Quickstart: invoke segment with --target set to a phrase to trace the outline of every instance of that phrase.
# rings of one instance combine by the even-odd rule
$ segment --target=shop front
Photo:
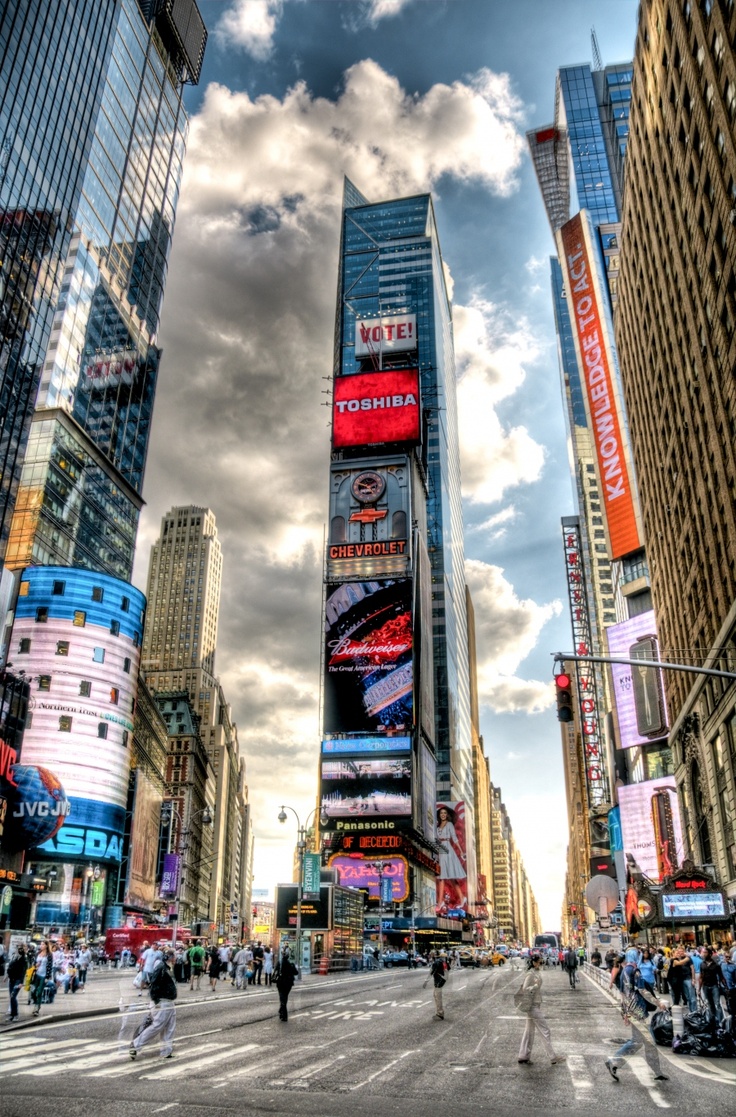
[[[734,938],[734,917],[725,891],[712,876],[695,867],[691,861],[685,861],[679,871],[666,877],[657,885],[644,879],[630,882],[625,907],[627,930],[638,941],[659,946],[684,945],[688,947],[709,944],[726,947],[732,945]]]

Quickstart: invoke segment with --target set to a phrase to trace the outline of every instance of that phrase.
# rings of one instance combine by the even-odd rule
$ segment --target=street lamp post
[[[181,816],[177,809],[171,801],[167,805],[170,820],[172,814],[176,814],[179,821],[180,830],[176,845],[177,845],[176,854],[182,859],[177,862],[177,875],[175,895],[174,899],[175,915],[172,924],[172,948],[176,950],[176,940],[179,921],[179,908],[181,900],[181,890],[184,871],[184,856],[188,848],[186,839],[191,831],[194,819],[201,815],[203,825],[210,826],[213,822],[213,817],[209,807],[205,807],[190,816],[188,828],[184,831]],[[171,828],[170,826],[168,847],[171,853]]]
[[[298,840],[297,844],[298,858],[297,903],[296,926],[296,946],[297,966],[301,975],[302,959],[301,927],[302,913],[303,883],[303,875],[304,857],[307,843],[306,837],[310,820],[315,815],[317,808],[313,809],[309,814],[303,827],[296,811],[291,806],[281,805],[278,817],[279,822],[283,824],[287,819],[286,810],[290,811],[296,817],[298,830]],[[321,825],[326,825],[327,819],[321,813],[320,818]]]
[[[370,863],[368,867],[377,872],[379,880],[379,951],[381,959],[381,963],[385,966],[384,955],[383,921],[383,886],[384,872],[389,866],[389,862],[380,861]]]

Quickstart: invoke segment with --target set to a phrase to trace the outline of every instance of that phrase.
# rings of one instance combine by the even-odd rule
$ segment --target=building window
[[[54,581],[52,587],[52,595],[59,596],[64,595],[65,589],[65,581]]]
[[[125,657],[123,663],[123,671],[126,673],[130,673],[131,667],[131,661],[129,657]]]
[[[92,600],[96,602],[102,602],[104,597],[104,591],[102,587],[98,586],[94,586],[92,590]]]
[[[114,636],[118,636],[120,632],[120,623],[116,620],[112,620],[110,623],[110,633]]]
[[[130,600],[127,596],[123,596],[121,602],[121,610],[128,613],[130,606]]]
[[[73,625],[76,627],[85,627],[86,623],[86,611],[76,610],[73,615]]]
[[[93,658],[94,662],[101,663],[105,662],[105,649],[100,647],[95,647],[93,650]]]
[[[69,652],[69,641],[57,641],[56,648],[56,655],[64,656],[68,656]]]
[[[19,596],[28,596],[30,585],[29,580],[24,580],[26,581],[21,581],[19,588]]]
[[[36,619],[35,617],[37,623],[46,623],[48,620],[48,607],[38,607],[36,610]]]
[[[59,718],[59,732],[71,732],[72,728],[72,717],[68,715],[61,715]]]
[[[31,638],[22,638],[19,642],[18,650],[17,654],[26,654],[30,653],[31,647]]]
[[[110,690],[110,700],[112,704],[119,704],[119,695],[120,693],[118,688],[112,687]]]
[[[87,680],[81,680],[79,686],[79,696],[89,697],[91,694],[91,681]]]
[[[139,632],[135,632],[133,638],[133,643],[136,648],[139,646],[140,638],[140,634]]]
[[[40,675],[38,683],[38,689],[44,691],[50,691],[51,683],[51,675]]]
[[[108,726],[106,722],[98,722],[97,735],[99,739],[106,739],[108,734]]]
[[[123,747],[127,749],[129,742],[129,733],[127,730],[123,730],[122,739],[122,743]]]

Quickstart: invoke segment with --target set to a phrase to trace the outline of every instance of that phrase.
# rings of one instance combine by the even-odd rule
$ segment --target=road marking
[[[367,1084],[380,1075],[384,1074],[387,1071],[402,1060],[414,1053],[417,1051],[412,1050],[404,1053],[400,1057],[389,1062],[386,1066],[375,1072],[363,1081],[350,1087],[351,1092]]]
[[[652,1102],[659,1108],[671,1108],[670,1103],[664,1099],[656,1088],[652,1083],[652,1073],[645,1060],[644,1056],[639,1053],[630,1057],[629,1062],[631,1069],[638,1080],[645,1088]]]
[[[86,1077],[114,1077],[139,1072],[145,1068],[145,1063],[131,1060],[128,1064],[119,1063],[98,1071],[93,1071],[87,1074]],[[209,1042],[187,1049],[186,1054],[187,1062],[193,1056],[216,1049],[219,1045],[214,1042]],[[74,1065],[73,1061],[68,1064],[68,1069],[73,1069]]]
[[[180,1106],[180,1103],[176,1102],[172,1102],[153,1110],[154,1113],[162,1112],[171,1108]]]
[[[306,1069],[299,1069],[288,1073],[285,1077],[286,1081],[293,1081],[298,1084],[307,1080],[338,1062],[345,1059],[346,1055],[340,1054],[333,1058],[324,1060]]]
[[[592,1080],[588,1075],[586,1061],[583,1055],[567,1055],[566,1062],[570,1075],[574,1089],[578,1092],[583,1092],[591,1090],[594,1084]]]
[[[207,1056],[206,1064],[207,1068],[218,1062],[222,1062],[261,1047],[258,1043],[249,1043],[238,1047],[230,1047]],[[151,1079],[156,1080],[172,1078],[180,1074],[186,1067],[190,1065],[189,1052],[187,1052],[185,1062],[148,1074],[141,1075],[142,1079]]]

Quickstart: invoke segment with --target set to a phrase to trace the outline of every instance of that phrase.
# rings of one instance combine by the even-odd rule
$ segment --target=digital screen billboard
[[[655,669],[614,663],[611,666],[621,748],[629,748],[648,744],[667,735],[669,727],[663,681],[663,671]],[[633,660],[658,661],[659,653],[654,612],[650,610],[605,630],[610,656]]]
[[[420,438],[419,376],[417,368],[366,373],[337,377],[333,383],[333,422],[332,443],[334,449],[390,443],[418,443]]]
[[[111,576],[79,568],[55,567],[29,567],[22,572],[11,638],[12,655],[34,681],[32,720],[23,734],[22,762],[49,769],[61,781],[69,801],[69,812],[59,831],[39,847],[64,857],[93,856],[98,860],[120,860],[124,820],[127,805],[134,715],[146,597],[131,585]]]
[[[411,759],[387,758],[323,760],[321,766],[321,809],[328,819],[335,819],[356,816],[411,817]]]
[[[441,916],[462,918],[467,912],[468,908],[467,856],[465,822],[465,803],[444,801],[436,803],[436,841],[439,848],[440,873],[436,883],[437,895],[436,912]]]
[[[389,902],[403,902],[409,896],[409,867],[406,858],[402,856],[381,856],[378,862],[358,855],[336,854],[330,857],[328,861],[329,868],[337,870],[340,886],[366,890],[369,898],[375,900],[379,899],[379,885],[382,880],[384,889],[388,888],[386,882],[391,881],[391,898]],[[378,867],[379,863],[382,867],[380,874]]]
[[[633,465],[617,371],[616,354],[600,253],[593,238],[589,216],[583,211],[564,224],[558,233],[559,251],[588,418],[593,440],[611,559],[617,559],[641,548],[642,544],[638,498],[635,490]]]
[[[392,581],[353,582],[327,586],[325,612],[324,702],[323,727],[325,735],[348,733],[365,734],[411,730],[413,725],[413,663],[412,584],[410,578]]]
[[[133,813],[131,821],[130,852],[124,903],[138,907],[150,907],[155,899],[155,884],[162,797],[160,789],[147,775],[142,765],[135,768],[135,787]]]
[[[356,322],[355,337],[355,357],[359,359],[372,358],[379,358],[383,355],[411,351],[417,348],[416,314],[406,314],[363,319]]]
[[[331,890],[329,885],[322,885],[320,889],[320,898],[316,900],[301,900],[301,930],[306,931],[328,931],[331,924],[330,911]],[[276,886],[275,895],[275,921],[277,930],[287,930],[296,928],[297,920],[298,889],[296,884],[281,884]]]
[[[636,784],[620,786],[618,792],[624,850],[628,869],[640,872],[652,881],[659,882],[676,872],[681,865],[684,857],[682,830],[674,775]]]
[[[411,749],[411,738],[406,736],[380,736],[367,738],[361,737],[345,737],[322,740],[322,753],[326,755],[345,754],[398,753],[409,753]]]
[[[662,911],[665,919],[674,919],[727,918],[722,893],[694,893],[680,894],[664,893],[661,895]]]

